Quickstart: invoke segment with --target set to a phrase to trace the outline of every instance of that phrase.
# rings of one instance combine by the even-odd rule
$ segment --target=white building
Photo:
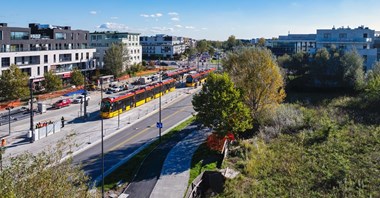
[[[114,43],[120,43],[127,47],[128,55],[130,59],[129,65],[138,64],[142,62],[142,47],[139,42],[140,38],[140,33],[120,32],[95,32],[91,33],[90,46],[96,48],[95,59],[97,60],[98,68],[103,68],[104,64],[104,59],[105,51]]]
[[[142,53],[144,57],[144,58],[149,59],[159,59],[157,58],[171,59],[185,52],[186,47],[189,45],[193,45],[194,41],[190,39],[189,39],[182,37],[171,36],[163,34],[158,34],[155,36],[141,36],[140,39],[140,43],[142,46]]]
[[[4,70],[8,70],[10,65],[15,64],[37,82],[43,80],[44,73],[52,70],[55,74],[60,76],[63,80],[71,77],[71,72],[75,67],[83,71],[95,69],[95,64],[93,58],[94,49],[88,48],[88,42],[89,32],[81,30],[73,30],[68,26],[58,26],[35,24],[29,24],[29,28],[13,27],[8,27],[6,23],[0,23],[0,76]]]
[[[374,63],[378,60],[377,55],[377,50],[374,46],[375,31],[368,28],[368,27],[361,26],[353,29],[348,27],[346,28],[343,27],[339,28],[325,29],[321,29],[317,30],[316,44],[316,48],[319,49],[324,47],[329,48],[334,45],[338,48],[345,51],[356,50],[364,59],[365,70],[371,69]]]

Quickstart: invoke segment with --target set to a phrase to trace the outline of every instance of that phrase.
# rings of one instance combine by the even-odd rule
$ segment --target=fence
[[[61,123],[59,122],[54,122],[50,124],[48,124],[45,126],[34,130],[34,141],[36,141],[46,137],[55,133],[60,132],[61,128]]]

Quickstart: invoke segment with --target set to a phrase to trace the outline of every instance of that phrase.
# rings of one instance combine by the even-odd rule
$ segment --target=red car
[[[71,100],[69,99],[62,99],[58,101],[53,104],[53,107],[56,108],[60,109],[60,108],[68,106],[71,104]]]

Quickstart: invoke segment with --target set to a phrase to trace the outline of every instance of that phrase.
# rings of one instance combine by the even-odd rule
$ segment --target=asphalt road
[[[156,123],[158,120],[158,112],[157,112],[137,123],[131,125],[131,126],[104,140],[104,146],[105,160],[104,158],[105,172],[114,165],[140,147],[145,143],[158,135],[158,130],[156,127]],[[163,125],[162,132],[186,118],[190,116],[194,111],[191,102],[192,97],[190,95],[177,102],[171,104],[162,109],[162,121]],[[74,156],[74,163],[78,164],[81,163],[85,172],[91,177],[91,181],[101,175],[101,144],[99,143],[94,145],[82,152]]]

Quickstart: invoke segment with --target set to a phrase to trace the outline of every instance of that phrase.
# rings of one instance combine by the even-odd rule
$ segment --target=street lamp
[[[5,108],[7,109],[5,110],[8,110],[8,115],[9,129],[9,137],[11,134],[11,115],[10,117],[11,110],[15,107],[11,106],[9,106]]]
[[[33,111],[33,79],[31,78],[29,83],[30,93],[30,130],[31,136],[30,143],[33,143],[34,141],[34,131],[33,116],[34,112]]]
[[[104,147],[103,140],[104,142],[103,137],[103,118],[101,115],[101,150],[102,166],[102,198],[104,198]],[[103,78],[100,78],[101,90],[101,101],[102,103],[103,95]],[[101,103],[100,103],[101,105],[103,104]],[[102,109],[102,106],[101,107]]]

